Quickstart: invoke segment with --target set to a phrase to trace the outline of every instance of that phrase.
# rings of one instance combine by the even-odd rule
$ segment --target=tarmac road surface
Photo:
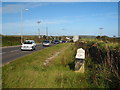
[[[41,50],[47,47],[43,47],[42,44],[37,44],[36,49],[37,50],[29,51],[21,51],[20,47],[21,49],[21,46],[17,46],[9,47],[2,48],[2,53],[1,52],[0,54],[2,54],[2,61],[2,65],[9,63],[9,62],[21,57],[26,55],[29,54],[30,54],[39,50]],[[50,45],[53,46],[53,44]]]

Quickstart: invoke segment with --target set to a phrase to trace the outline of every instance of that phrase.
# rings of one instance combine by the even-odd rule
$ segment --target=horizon
[[[76,36],[87,37],[97,37],[97,35],[72,35],[68,36],[66,35],[60,36],[50,35],[52,36],[48,36],[49,37],[53,36],[54,37],[65,37],[63,36],[68,37]],[[109,37],[109,36],[105,36],[106,35],[102,36],[98,35],[98,36],[103,37],[105,37],[103,36],[111,38],[120,38],[120,37],[113,36]],[[21,38],[21,35],[1,35],[0,33],[1,36],[20,36]],[[23,36],[37,36],[38,38],[39,35],[22,35]],[[47,35],[41,35],[39,36],[45,36]]]

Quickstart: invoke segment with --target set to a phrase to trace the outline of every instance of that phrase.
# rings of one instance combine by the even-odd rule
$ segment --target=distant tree
[[[61,37],[62,40],[66,40],[66,37],[64,36]]]
[[[53,41],[54,39],[54,37],[52,36],[50,36]]]
[[[81,39],[81,36],[79,36],[79,39]]]
[[[99,39],[102,37],[98,36],[95,38]]]
[[[63,37],[59,36],[59,40],[61,40],[61,38]]]
[[[44,34],[43,37],[44,40],[47,38]]]
[[[115,34],[113,37],[116,38]]]

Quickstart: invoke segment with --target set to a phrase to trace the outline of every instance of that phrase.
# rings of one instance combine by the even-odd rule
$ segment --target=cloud
[[[23,5],[14,5],[10,4],[12,5],[7,5],[2,8],[3,13],[16,13],[20,11],[21,7],[23,7]]]
[[[37,30],[38,26],[37,21],[39,20],[37,19],[33,20],[27,20],[23,21],[23,27],[21,27],[21,22],[10,22],[4,23],[2,24],[3,28],[3,34],[7,33],[5,34],[12,33],[18,33],[16,34],[20,33],[21,29],[28,31],[29,29],[29,32],[34,32],[32,31]],[[40,23],[41,28],[45,28],[47,23],[48,27],[50,25],[56,25],[54,26],[62,24],[70,23],[70,21],[63,19],[48,19],[50,20],[41,19],[41,25]]]
[[[79,34],[78,32],[80,32],[80,34],[84,33],[87,33],[92,35],[91,33],[95,33],[97,32],[93,30],[97,30],[95,29],[99,28],[99,26],[103,25],[102,27],[105,27],[106,30],[107,30],[112,27],[113,28],[109,30],[118,30],[116,29],[117,23],[116,25],[117,21],[118,20],[110,20],[109,23],[110,24],[106,24],[109,26],[104,26],[104,22],[105,23],[107,23],[109,22],[105,21],[116,15],[116,13],[107,13],[106,15],[102,14],[104,15],[101,14],[99,18],[98,15],[100,14],[96,14],[92,16],[92,14],[90,17],[82,16],[74,16],[76,17],[70,16],[59,17],[52,19],[39,19],[41,20],[40,29],[41,30],[41,34],[45,34],[46,24],[48,25],[49,30],[49,34],[52,35],[56,35],[58,33],[62,34],[62,35],[66,33],[69,34],[69,30],[72,36],[74,34]],[[37,34],[38,26],[37,21],[39,20],[37,19],[32,19],[30,20],[24,20],[23,23],[23,27],[21,27],[21,22],[11,22],[3,23],[3,34],[9,34],[7,35],[14,34],[19,34],[21,33],[21,29],[23,28],[23,33],[26,34]],[[62,28],[67,28],[67,31],[63,30],[61,31]],[[79,31],[80,30],[78,29],[82,29],[84,30],[83,32]],[[87,29],[92,29],[92,32],[89,30],[88,32]],[[112,31],[111,32],[107,31],[109,32],[106,31],[106,36],[108,32],[111,33]],[[110,16],[108,17],[106,19],[106,16]],[[74,32],[75,29],[77,33]],[[90,26],[91,27],[86,27],[86,26]],[[112,22],[113,26],[111,24]],[[64,33],[61,32],[64,31]],[[97,20],[97,23],[95,23],[96,22]],[[100,23],[98,23],[99,22],[100,20]],[[91,23],[92,21],[93,23]],[[92,18],[93,17],[95,18]],[[116,31],[115,32],[116,34]]]
[[[49,3],[43,3],[44,2],[117,2],[120,0],[4,0],[3,5],[5,6],[1,7],[3,6],[0,6],[0,13],[4,13],[2,14],[7,13],[16,13],[21,11],[21,8],[35,8],[41,6],[47,5]],[[10,4],[5,5],[4,2],[9,2],[7,1],[12,2],[24,2],[24,3]],[[41,3],[37,3],[40,2],[41,2]]]
[[[39,3],[33,2],[35,3],[21,3],[15,4],[3,5],[5,6],[1,7],[0,6],[0,12],[5,13],[16,13],[21,11],[21,9],[26,8],[34,8],[45,5],[48,5],[44,3]],[[1,8],[2,8],[2,10],[1,12]],[[3,4],[4,4],[4,3],[3,2]]]
[[[4,0],[4,2],[118,2],[120,0]]]

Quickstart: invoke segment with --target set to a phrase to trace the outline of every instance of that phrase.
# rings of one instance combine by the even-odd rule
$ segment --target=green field
[[[46,48],[42,50],[29,55],[25,56],[14,61],[7,65],[3,66],[3,72],[2,76],[3,80],[3,88],[114,88],[119,87],[119,81],[120,81],[117,68],[118,68],[119,56],[119,44],[116,43],[114,47],[111,45],[108,44],[111,42],[107,43],[106,43],[100,40],[94,39],[90,40],[86,39],[82,39],[78,42],[74,43],[69,43],[54,45],[56,46]],[[78,73],[74,72],[74,64],[75,56],[77,48],[81,48],[80,47],[84,48],[86,50],[85,69],[85,73]],[[43,65],[45,61],[50,59],[51,57],[51,59],[47,65]],[[111,50],[110,48],[112,46]]]
[[[2,47],[6,46],[10,46],[21,45],[21,37],[20,36],[16,36],[14,35],[12,36],[13,35],[9,36],[5,35],[7,36],[3,35],[2,38]],[[23,36],[23,40],[22,38],[23,42],[25,40],[33,40],[37,43],[40,43],[45,39],[41,37],[39,40],[38,36]]]
[[[21,45],[21,41],[19,36],[2,36],[2,47],[7,46],[8,46]]]
[[[1,38],[2,36],[2,47],[6,46],[10,46],[21,45],[21,36],[17,35],[19,36],[15,35],[4,35],[0,36]],[[22,41],[24,42],[26,40],[33,40],[37,43],[41,43],[42,41],[47,39],[48,40],[54,40],[54,38],[59,39],[65,39],[65,36],[59,37],[61,36],[48,36],[48,37],[44,35],[39,38],[38,37],[37,35],[32,35],[34,36],[30,35],[23,35]]]

